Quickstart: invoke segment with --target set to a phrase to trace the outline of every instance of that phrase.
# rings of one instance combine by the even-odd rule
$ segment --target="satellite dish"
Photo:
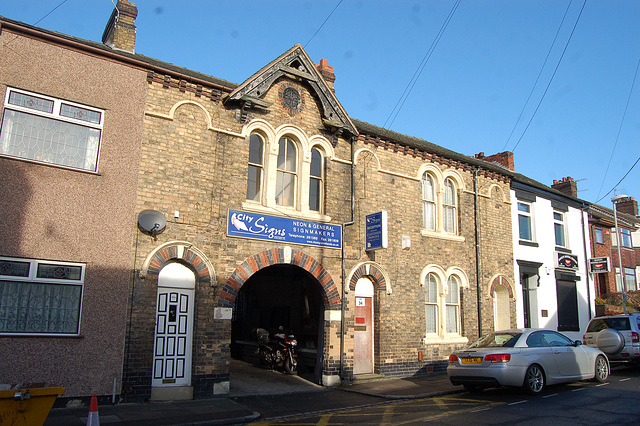
[[[138,216],[138,225],[140,229],[144,232],[153,236],[162,232],[163,232],[166,227],[166,223],[167,223],[165,215],[159,211],[148,209],[140,212]]]

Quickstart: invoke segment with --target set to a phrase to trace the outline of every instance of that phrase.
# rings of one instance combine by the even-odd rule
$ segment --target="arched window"
[[[423,226],[425,229],[434,231],[436,228],[436,202],[434,184],[433,178],[425,172],[422,177],[422,190],[423,212]]]
[[[445,232],[454,234],[457,233],[457,205],[456,188],[453,182],[450,178],[444,179],[443,215],[443,227]]]
[[[323,190],[324,186],[323,181],[323,177],[324,165],[322,153],[317,148],[313,148],[311,152],[310,177],[309,188],[309,210],[320,212],[323,201]]]
[[[459,281],[457,277],[451,274],[447,280],[447,292],[445,300],[446,308],[445,307],[446,321],[446,333],[459,333]]]
[[[434,273],[429,273],[426,278],[425,283],[425,308],[426,330],[426,334],[436,334],[438,331],[438,282],[437,277]]]
[[[262,184],[264,172],[264,142],[261,136],[257,134],[251,134],[250,138],[249,149],[248,175],[247,182],[247,200],[256,201],[260,201],[262,192]]]
[[[297,179],[297,152],[295,144],[288,137],[282,137],[279,142],[279,148],[277,160],[276,193],[276,204],[282,206],[295,207]]]

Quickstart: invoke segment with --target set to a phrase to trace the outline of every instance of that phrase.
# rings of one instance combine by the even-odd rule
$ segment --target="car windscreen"
[[[518,340],[522,333],[516,332],[503,332],[501,333],[491,333],[484,336],[472,343],[467,347],[472,348],[481,348],[504,347],[513,347]]]

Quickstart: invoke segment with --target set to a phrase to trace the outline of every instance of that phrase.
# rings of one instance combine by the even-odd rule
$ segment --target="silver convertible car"
[[[609,375],[609,362],[604,353],[598,349],[583,345],[581,341],[573,341],[562,334],[552,330],[530,329],[515,329],[489,333],[468,346],[466,349],[457,351],[450,355],[447,372],[452,385],[462,385],[469,391],[478,392],[485,388],[500,386],[518,386],[532,394],[540,394],[546,385],[589,379],[604,383]]]

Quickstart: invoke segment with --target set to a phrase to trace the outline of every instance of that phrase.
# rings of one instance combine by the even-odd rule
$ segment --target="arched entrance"
[[[374,287],[372,281],[366,277],[358,279],[355,289],[355,315],[354,338],[354,361],[353,374],[371,374],[374,370],[374,336],[373,305]]]
[[[281,325],[292,329],[299,341],[299,365],[301,370],[308,372],[314,382],[323,384],[332,383],[332,378],[337,376],[337,371],[332,370],[330,374],[323,374],[326,367],[324,356],[329,349],[325,346],[325,337],[331,334],[324,329],[327,324],[332,328],[337,328],[339,323],[335,313],[340,313],[341,303],[340,295],[332,277],[320,262],[303,252],[286,247],[273,249],[254,255],[241,264],[222,287],[218,300],[218,309],[231,311],[231,349],[233,357],[245,357],[255,353],[257,342],[250,332],[256,327],[276,329]]]
[[[154,345],[153,370],[151,400],[180,399],[191,399],[193,395],[193,389],[191,385],[191,363],[193,332],[193,314],[195,285],[196,281],[194,273],[186,266],[177,262],[167,263],[159,272],[158,281]]]
[[[274,334],[280,327],[295,334],[298,341],[299,370],[301,374],[312,374],[317,364],[321,364],[323,341],[323,323],[324,307],[320,286],[315,278],[299,267],[291,265],[274,265],[263,269],[252,275],[244,284],[238,293],[234,306],[232,320],[231,355],[235,358],[250,361],[255,361],[256,338],[252,331],[256,328],[265,328]],[[314,377],[315,382],[319,383],[322,377]]]

